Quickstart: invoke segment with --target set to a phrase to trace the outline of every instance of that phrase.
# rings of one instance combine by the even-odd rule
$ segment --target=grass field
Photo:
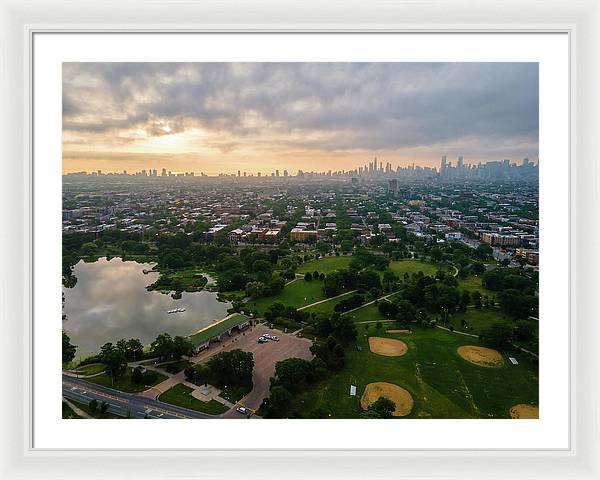
[[[132,369],[128,367],[123,375],[115,380],[113,385],[111,379],[108,375],[104,374],[97,376],[86,378],[86,381],[110,388],[126,392],[134,393],[143,391],[165,380],[167,376],[157,373],[157,378],[155,382],[150,385],[137,384],[132,382],[131,373]]]
[[[455,330],[478,335],[484,330],[488,328],[495,323],[504,323],[508,325],[514,325],[514,320],[509,317],[507,317],[497,308],[483,308],[479,310],[474,308],[468,308],[466,313],[455,313],[451,315],[448,322],[448,326],[451,325],[455,328]],[[467,326],[462,326],[462,320],[467,321]]]
[[[439,270],[449,270],[444,266],[439,266],[418,260],[407,259],[407,260],[394,261],[390,262],[389,269],[402,279],[404,273],[412,274],[421,271],[426,275],[434,275]]]
[[[315,270],[321,273],[327,274],[334,271],[347,268],[352,259],[352,256],[331,256],[309,261],[309,262],[302,264],[298,267],[298,273],[314,272]]]
[[[482,284],[481,276],[470,276],[464,279],[458,279],[459,283],[459,290],[466,290],[470,292],[478,291],[481,293],[482,297],[486,295],[490,297],[494,296],[495,292],[490,291],[484,288]]]
[[[250,300],[247,304],[253,308],[257,309],[261,315],[268,306],[275,302],[280,302],[287,306],[292,306],[296,308],[311,304],[326,298],[323,292],[323,282],[319,280],[306,281],[303,279],[299,278],[283,288],[285,289],[277,295],[270,297],[266,297],[255,300]]]
[[[191,395],[192,389],[182,384],[178,384],[176,385],[159,396],[158,400],[162,402],[178,406],[191,409],[212,415],[218,415],[227,411],[228,407],[214,400],[210,400],[209,402],[203,402],[195,398]]]
[[[367,384],[374,382],[389,382],[407,389],[413,397],[415,404],[409,418],[509,418],[509,410],[515,403],[538,403],[538,387],[537,368],[525,354],[515,354],[521,364],[514,366],[508,360],[502,368],[486,368],[473,365],[459,357],[455,350],[461,345],[478,344],[477,340],[436,329],[417,328],[412,334],[387,334],[384,327],[378,330],[371,324],[368,335],[401,339],[409,346],[408,352],[403,357],[384,357],[370,352],[364,326],[360,325],[358,344],[363,348],[360,352],[351,346],[346,352],[347,364],[342,371],[308,390],[294,400],[293,406],[308,415],[317,410],[327,417],[336,418],[358,418],[362,411],[359,406],[360,398]],[[349,397],[350,384],[357,385],[357,397]]]

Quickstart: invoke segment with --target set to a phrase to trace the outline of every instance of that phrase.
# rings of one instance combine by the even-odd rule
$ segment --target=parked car
[[[270,334],[266,333],[262,335],[263,337],[269,339],[271,338]]]
[[[242,414],[246,414],[247,413],[247,409],[244,407],[242,406],[240,406],[236,408],[236,411]]]
[[[266,343],[269,341],[264,337],[262,336],[258,338],[258,343]]]
[[[279,338],[276,336],[271,336],[270,339],[274,341],[279,341]]]

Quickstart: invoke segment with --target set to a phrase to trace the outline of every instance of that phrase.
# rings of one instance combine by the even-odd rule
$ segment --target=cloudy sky
[[[525,157],[538,161],[538,68],[536,63],[132,63],[64,63],[63,68],[63,171],[134,171],[153,168],[207,173],[246,171],[268,173],[276,169],[314,171],[351,169],[370,161],[373,157],[402,166],[412,164],[437,166],[442,155],[455,162],[456,155],[464,155],[466,164],[508,158],[516,162]]]

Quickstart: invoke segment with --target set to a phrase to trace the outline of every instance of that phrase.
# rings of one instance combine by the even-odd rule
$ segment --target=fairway
[[[407,418],[510,418],[510,408],[518,404],[538,404],[538,367],[530,357],[524,354],[510,353],[518,358],[519,364],[514,366],[508,362],[498,368],[485,368],[469,363],[458,356],[457,349],[465,344],[465,337],[435,328],[415,327],[411,334],[386,333],[385,327],[376,331],[379,337],[402,340],[408,347],[406,354],[400,357],[386,357],[371,352],[364,328],[360,326],[356,345],[361,347],[360,351],[353,346],[346,349],[346,365],[340,372],[313,386],[293,399],[293,408],[308,418],[315,412],[330,418],[359,418],[363,411],[360,405],[360,399],[369,383],[383,382],[400,385],[411,394],[415,404]],[[347,392],[350,385],[357,385],[357,397],[350,397]],[[469,344],[478,345],[477,339],[469,339]],[[370,332],[375,331],[375,325],[370,325]]]
[[[302,273],[318,271],[318,272],[327,274],[337,270],[347,269],[352,259],[352,256],[331,256],[309,261],[309,262],[302,264],[298,267],[298,273]]]

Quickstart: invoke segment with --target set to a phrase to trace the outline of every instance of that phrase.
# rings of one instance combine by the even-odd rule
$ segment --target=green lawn
[[[339,302],[348,298],[354,294],[357,294],[357,292],[352,293],[348,292],[343,294],[338,298],[333,297],[327,301],[302,310],[303,311],[311,313],[333,313],[335,307]]]
[[[302,264],[298,267],[298,273],[302,273],[318,271],[318,272],[327,274],[337,270],[346,269],[352,260],[352,256],[333,256],[331,257],[325,257],[307,262]]]
[[[258,311],[262,314],[267,307],[273,303],[280,302],[287,306],[292,306],[296,308],[304,306],[325,299],[323,291],[323,282],[319,280],[306,281],[299,278],[288,285],[284,287],[283,291],[277,295],[270,297],[266,297],[255,300],[250,300],[247,304]]]
[[[167,376],[157,373],[157,377],[156,381],[149,385],[137,384],[132,382],[131,373],[132,369],[128,367],[123,375],[115,380],[113,385],[110,378],[108,375],[104,374],[97,376],[86,378],[86,381],[110,388],[126,392],[134,393],[143,391],[167,379]]]
[[[495,296],[496,292],[489,291],[483,287],[481,277],[479,276],[470,276],[464,279],[458,278],[460,290],[466,290],[470,292],[478,291],[481,293],[482,297],[486,295],[490,297]]]
[[[385,325],[378,331],[372,323],[367,334],[361,324],[357,344],[363,347],[360,352],[351,346],[346,350],[347,365],[341,372],[310,388],[299,397],[294,398],[293,407],[307,416],[317,410],[324,416],[334,418],[358,418],[362,411],[359,406],[360,398],[367,384],[378,381],[394,383],[406,389],[412,394],[415,404],[409,418],[509,418],[509,407],[519,403],[538,403],[538,379],[537,368],[526,354],[514,354],[521,364],[514,366],[506,359],[505,367],[497,368],[487,368],[473,365],[459,357],[455,350],[461,345],[478,344],[478,340],[454,334],[435,328],[418,328],[411,334],[387,334]],[[369,350],[367,335],[373,335],[400,339],[408,344],[409,351],[402,357],[387,357],[374,354]],[[357,397],[349,397],[350,384],[357,385]]]
[[[245,396],[252,390],[252,386],[241,387],[237,387],[227,386],[221,392],[220,397],[225,399],[232,403],[234,403],[240,400]]]
[[[214,400],[207,402],[200,401],[191,395],[192,389],[182,384],[178,384],[176,385],[159,396],[158,400],[162,402],[178,406],[191,409],[213,415],[218,415],[227,411],[228,407]]]
[[[434,275],[439,270],[447,271],[448,270],[447,266],[439,266],[418,260],[406,259],[407,260],[394,261],[390,262],[389,269],[402,279],[402,278],[405,273],[411,274],[421,271],[426,275]]]
[[[514,325],[514,320],[511,318],[503,314],[499,308],[483,308],[479,310],[474,308],[468,308],[466,313],[455,313],[450,316],[448,324],[453,326],[455,330],[478,335],[484,330],[488,328],[495,323],[504,323],[508,325]],[[466,326],[462,326],[462,320],[467,322]]]

